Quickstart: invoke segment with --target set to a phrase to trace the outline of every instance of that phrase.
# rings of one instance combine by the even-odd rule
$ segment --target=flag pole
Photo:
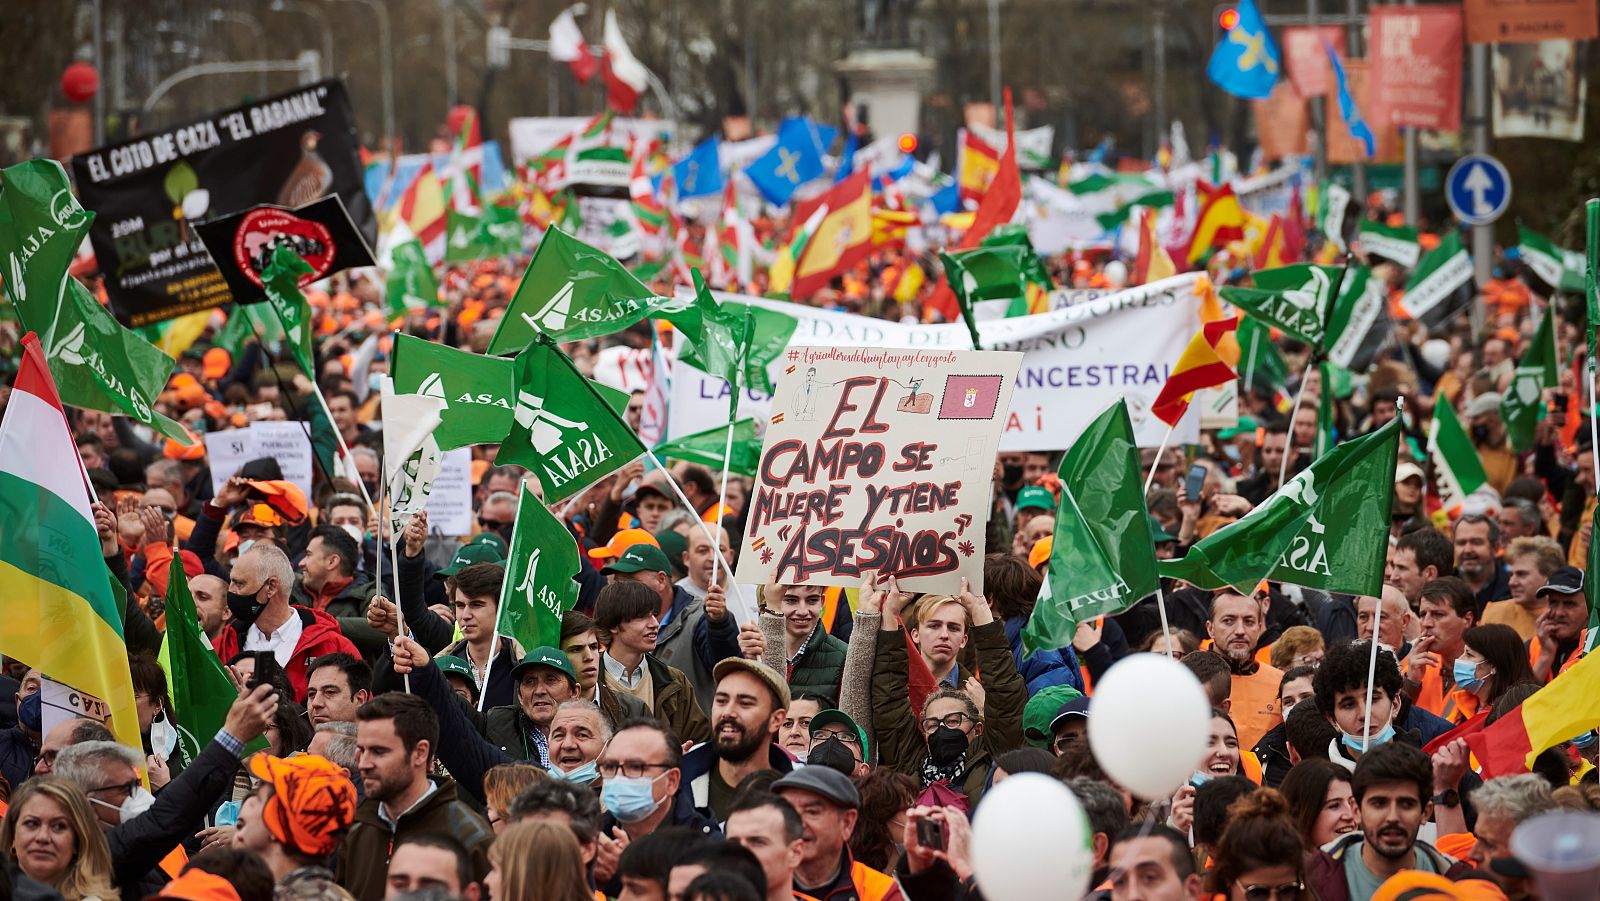
[[[1247,394],[1253,389],[1253,378],[1256,365],[1256,356],[1260,335],[1260,328],[1252,329],[1252,337],[1248,360],[1248,369],[1245,374],[1245,382],[1244,389]]]
[[[321,406],[323,414],[327,419],[331,430],[335,436],[342,459],[353,461],[350,450],[337,426],[333,423],[331,414],[321,389],[314,377],[308,373],[313,389],[314,397]],[[359,478],[354,481],[370,509],[373,505],[372,500],[368,494],[364,483]]]
[[[682,489],[670,472],[656,456],[652,449],[646,448],[645,454],[662,473],[679,500],[689,511],[694,512],[695,508],[689,501]],[[728,580],[728,587],[732,587],[734,583],[734,573],[720,551],[720,543],[710,528],[710,524],[697,519],[700,528],[713,545],[715,559],[723,570]]]
[[[1159,467],[1161,458],[1167,448],[1176,426],[1172,424],[1168,428],[1161,441],[1149,472],[1144,483],[1142,496],[1148,497],[1156,472]]]
[[[381,559],[383,540],[381,532],[383,526],[388,526],[391,566],[391,582],[393,589],[392,601],[395,605],[398,637],[404,637],[406,631],[402,606],[399,591],[397,538],[395,534],[395,524],[387,511],[389,481],[387,469],[389,461],[385,460],[383,476],[380,486],[380,505],[385,507],[380,516],[379,525],[380,529],[377,542],[379,558],[378,587],[382,589],[381,572]],[[403,675],[404,691],[410,693],[409,673]]]
[[[1161,585],[1160,577],[1158,572],[1156,594],[1158,611],[1163,639],[1166,644],[1166,652],[1170,659],[1177,659],[1172,647],[1171,632],[1165,607],[1165,599],[1164,590]]]
[[[735,418],[730,416],[725,447],[724,462],[722,469],[717,511],[717,521],[719,526],[724,515],[729,469],[731,465],[731,452],[733,440]],[[738,401],[742,387],[742,373],[743,362],[741,358],[741,367],[735,374],[735,379],[733,385],[733,403],[736,415]]]
[[[1288,464],[1291,455],[1294,429],[1294,421],[1302,404],[1306,383],[1313,364],[1308,360],[1307,366],[1303,371],[1289,419],[1289,426],[1281,461],[1278,482],[1276,488],[1281,489],[1286,479]]]
[[[1367,676],[1367,687],[1362,740],[1362,754],[1366,753],[1370,745],[1372,703],[1374,696],[1374,682],[1377,656],[1379,652],[1378,636],[1381,622],[1382,610],[1382,600],[1381,593],[1375,600],[1372,634],[1370,641],[1371,646]]]

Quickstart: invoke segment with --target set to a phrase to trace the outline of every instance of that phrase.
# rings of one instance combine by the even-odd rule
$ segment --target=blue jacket
[[[711,742],[702,742],[683,754],[680,766],[681,780],[680,796],[687,795],[692,807],[702,816],[716,823],[717,818],[710,808],[710,771],[717,761]],[[782,775],[793,771],[794,762],[781,747],[774,743],[768,743],[768,766]]]
[[[12,796],[31,775],[38,749],[38,745],[17,724],[0,732],[0,775],[8,782]]]
[[[1021,638],[1021,634],[1026,624],[1026,617],[1015,616],[1004,620],[1006,636],[1019,672],[1023,679],[1030,697],[1042,689],[1053,685],[1068,685],[1079,691],[1083,691],[1082,677],[1077,657],[1070,644],[1058,650],[1040,650],[1024,657]]]

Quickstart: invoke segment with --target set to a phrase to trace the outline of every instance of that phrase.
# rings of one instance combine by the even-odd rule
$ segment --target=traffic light
[[[1238,11],[1235,7],[1229,6],[1222,9],[1218,15],[1218,25],[1223,32],[1231,32],[1239,23],[1240,16]]]
[[[915,152],[918,146],[918,139],[916,135],[911,133],[902,133],[898,139],[897,144],[900,151],[907,154],[911,154]]]

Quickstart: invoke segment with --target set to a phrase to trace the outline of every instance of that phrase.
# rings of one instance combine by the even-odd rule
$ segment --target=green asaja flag
[[[1066,647],[1071,643],[1077,624],[1095,617],[1119,613],[1159,588],[1152,534],[1142,492],[1143,475],[1131,421],[1124,401],[1118,401],[1091,423],[1065,455],[1058,470],[1062,492],[1056,519],[1046,588],[1021,636],[1025,652]]]
[[[1253,287],[1222,287],[1219,292],[1222,298],[1250,315],[1280,329],[1294,339],[1320,347],[1324,340],[1328,316],[1328,306],[1341,286],[1343,268],[1311,264],[1296,264],[1252,273]]]
[[[1270,328],[1254,317],[1241,317],[1237,332],[1237,339],[1242,352],[1238,370],[1240,379],[1246,392],[1259,384],[1279,389],[1287,384],[1290,372],[1287,362],[1271,337]]]
[[[743,374],[741,384],[750,391],[771,393],[775,390],[768,370],[772,362],[780,357],[786,349],[798,325],[796,317],[763,307],[731,300],[720,302],[721,308],[736,315],[741,322],[748,316],[750,326],[743,358]],[[700,353],[696,345],[690,344],[680,355],[680,360],[695,368],[710,372],[709,364]]]
[[[1452,230],[1443,237],[1437,247],[1422,257],[1406,287],[1401,303],[1412,318],[1422,322],[1431,330],[1441,329],[1460,313],[1470,308],[1473,296],[1474,277],[1472,260],[1456,231]]]
[[[1339,295],[1329,318],[1323,342],[1329,358],[1345,371],[1364,373],[1370,369],[1392,337],[1393,327],[1385,285],[1381,280],[1372,277],[1371,270],[1364,266],[1346,266]]]
[[[393,264],[386,281],[386,299],[393,315],[404,315],[407,311],[445,305],[439,295],[439,286],[420,239],[413,239],[395,246],[392,251]]]
[[[1557,355],[1554,340],[1554,304],[1549,304],[1532,340],[1517,364],[1512,381],[1502,398],[1500,412],[1513,450],[1521,454],[1534,446],[1537,423],[1544,416],[1543,390],[1558,386]]]
[[[1549,292],[1583,290],[1581,259],[1569,261],[1570,254],[1546,237],[1519,224],[1518,229],[1520,256],[1535,276],[1547,286]]]
[[[418,394],[443,399],[446,404],[441,416],[441,423],[434,435],[442,451],[480,443],[500,442],[512,428],[516,365],[512,359],[477,354],[400,333],[395,337],[391,368],[397,394]]]
[[[484,209],[482,215],[476,216],[451,209],[447,211],[447,224],[445,258],[446,262],[463,262],[500,256],[513,255],[520,252],[522,244],[522,223],[515,208],[491,205]]]
[[[1192,546],[1184,559],[1160,562],[1160,573],[1212,591],[1229,585],[1248,595],[1263,578],[1361,597],[1381,594],[1388,543],[1394,477],[1401,431],[1398,417],[1368,435],[1339,444],[1312,464],[1243,518],[1216,531]]]
[[[940,254],[948,283],[955,294],[974,349],[981,349],[976,321],[980,303],[986,305],[984,318],[1006,318],[1027,313],[1025,268],[1027,249],[1017,245],[974,248],[970,250]],[[999,306],[997,310],[987,309],[990,304]]]
[[[616,411],[615,407],[584,378],[548,336],[542,336],[515,358],[515,398],[512,425],[495,458],[497,464],[515,463],[529,468],[540,478],[546,503],[554,503],[577,492],[642,455],[646,450]]]
[[[0,255],[5,261],[0,277],[24,327],[37,333],[64,404],[129,416],[186,445],[192,443],[182,426],[152,408],[172,370],[175,361],[138,334],[125,328],[69,272],[69,267],[94,218],[74,197],[61,164],[48,160],[34,160],[4,169],[0,194]]]
[[[1447,511],[1462,503],[1487,481],[1485,470],[1474,446],[1460,423],[1452,406],[1441,398],[1437,405],[1429,428],[1427,449],[1433,464],[1433,477]]]
[[[275,246],[271,260],[261,274],[263,287],[268,302],[280,320],[284,333],[285,341],[296,362],[309,377],[316,378],[312,342],[311,310],[299,286],[300,277],[313,271],[311,267],[285,243]]]
[[[1315,224],[1318,230],[1342,252],[1347,248],[1344,236],[1345,223],[1352,197],[1349,191],[1337,183],[1325,182],[1320,186]]]
[[[525,650],[541,647],[560,647],[561,619],[577,602],[580,587],[573,579],[579,574],[581,566],[576,540],[566,527],[549,512],[530,489],[520,491],[520,500],[508,552],[497,615],[496,633],[514,638]]]
[[[728,472],[747,477],[755,477],[763,444],[755,432],[754,419],[746,418],[725,426],[719,426],[659,444],[655,449],[656,457],[664,459],[675,459],[702,464],[719,471],[724,465],[724,455],[728,448],[729,430],[733,432],[732,450],[728,460]]]
[[[1412,270],[1417,264],[1421,251],[1416,230],[1403,226],[1392,227],[1363,218],[1358,227],[1357,239],[1366,253],[1399,263],[1404,268]]]
[[[556,341],[566,342],[610,334],[627,328],[653,311],[682,309],[683,304],[671,298],[656,295],[611,256],[582,242],[556,227],[545,233],[514,296],[491,339],[488,354],[512,355],[533,343],[537,334],[546,334]]]
[[[181,559],[175,554],[171,560],[165,597],[166,629],[160,651],[160,661],[164,670],[179,738],[177,752],[186,767],[221,729],[238,693],[198,624],[197,612]],[[246,748],[246,755],[267,748],[266,738],[258,738]]]

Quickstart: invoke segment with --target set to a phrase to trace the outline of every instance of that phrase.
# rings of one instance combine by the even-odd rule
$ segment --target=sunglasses
[[[1297,881],[1274,886],[1239,884],[1247,901],[1299,901],[1304,889],[1304,882]]]

